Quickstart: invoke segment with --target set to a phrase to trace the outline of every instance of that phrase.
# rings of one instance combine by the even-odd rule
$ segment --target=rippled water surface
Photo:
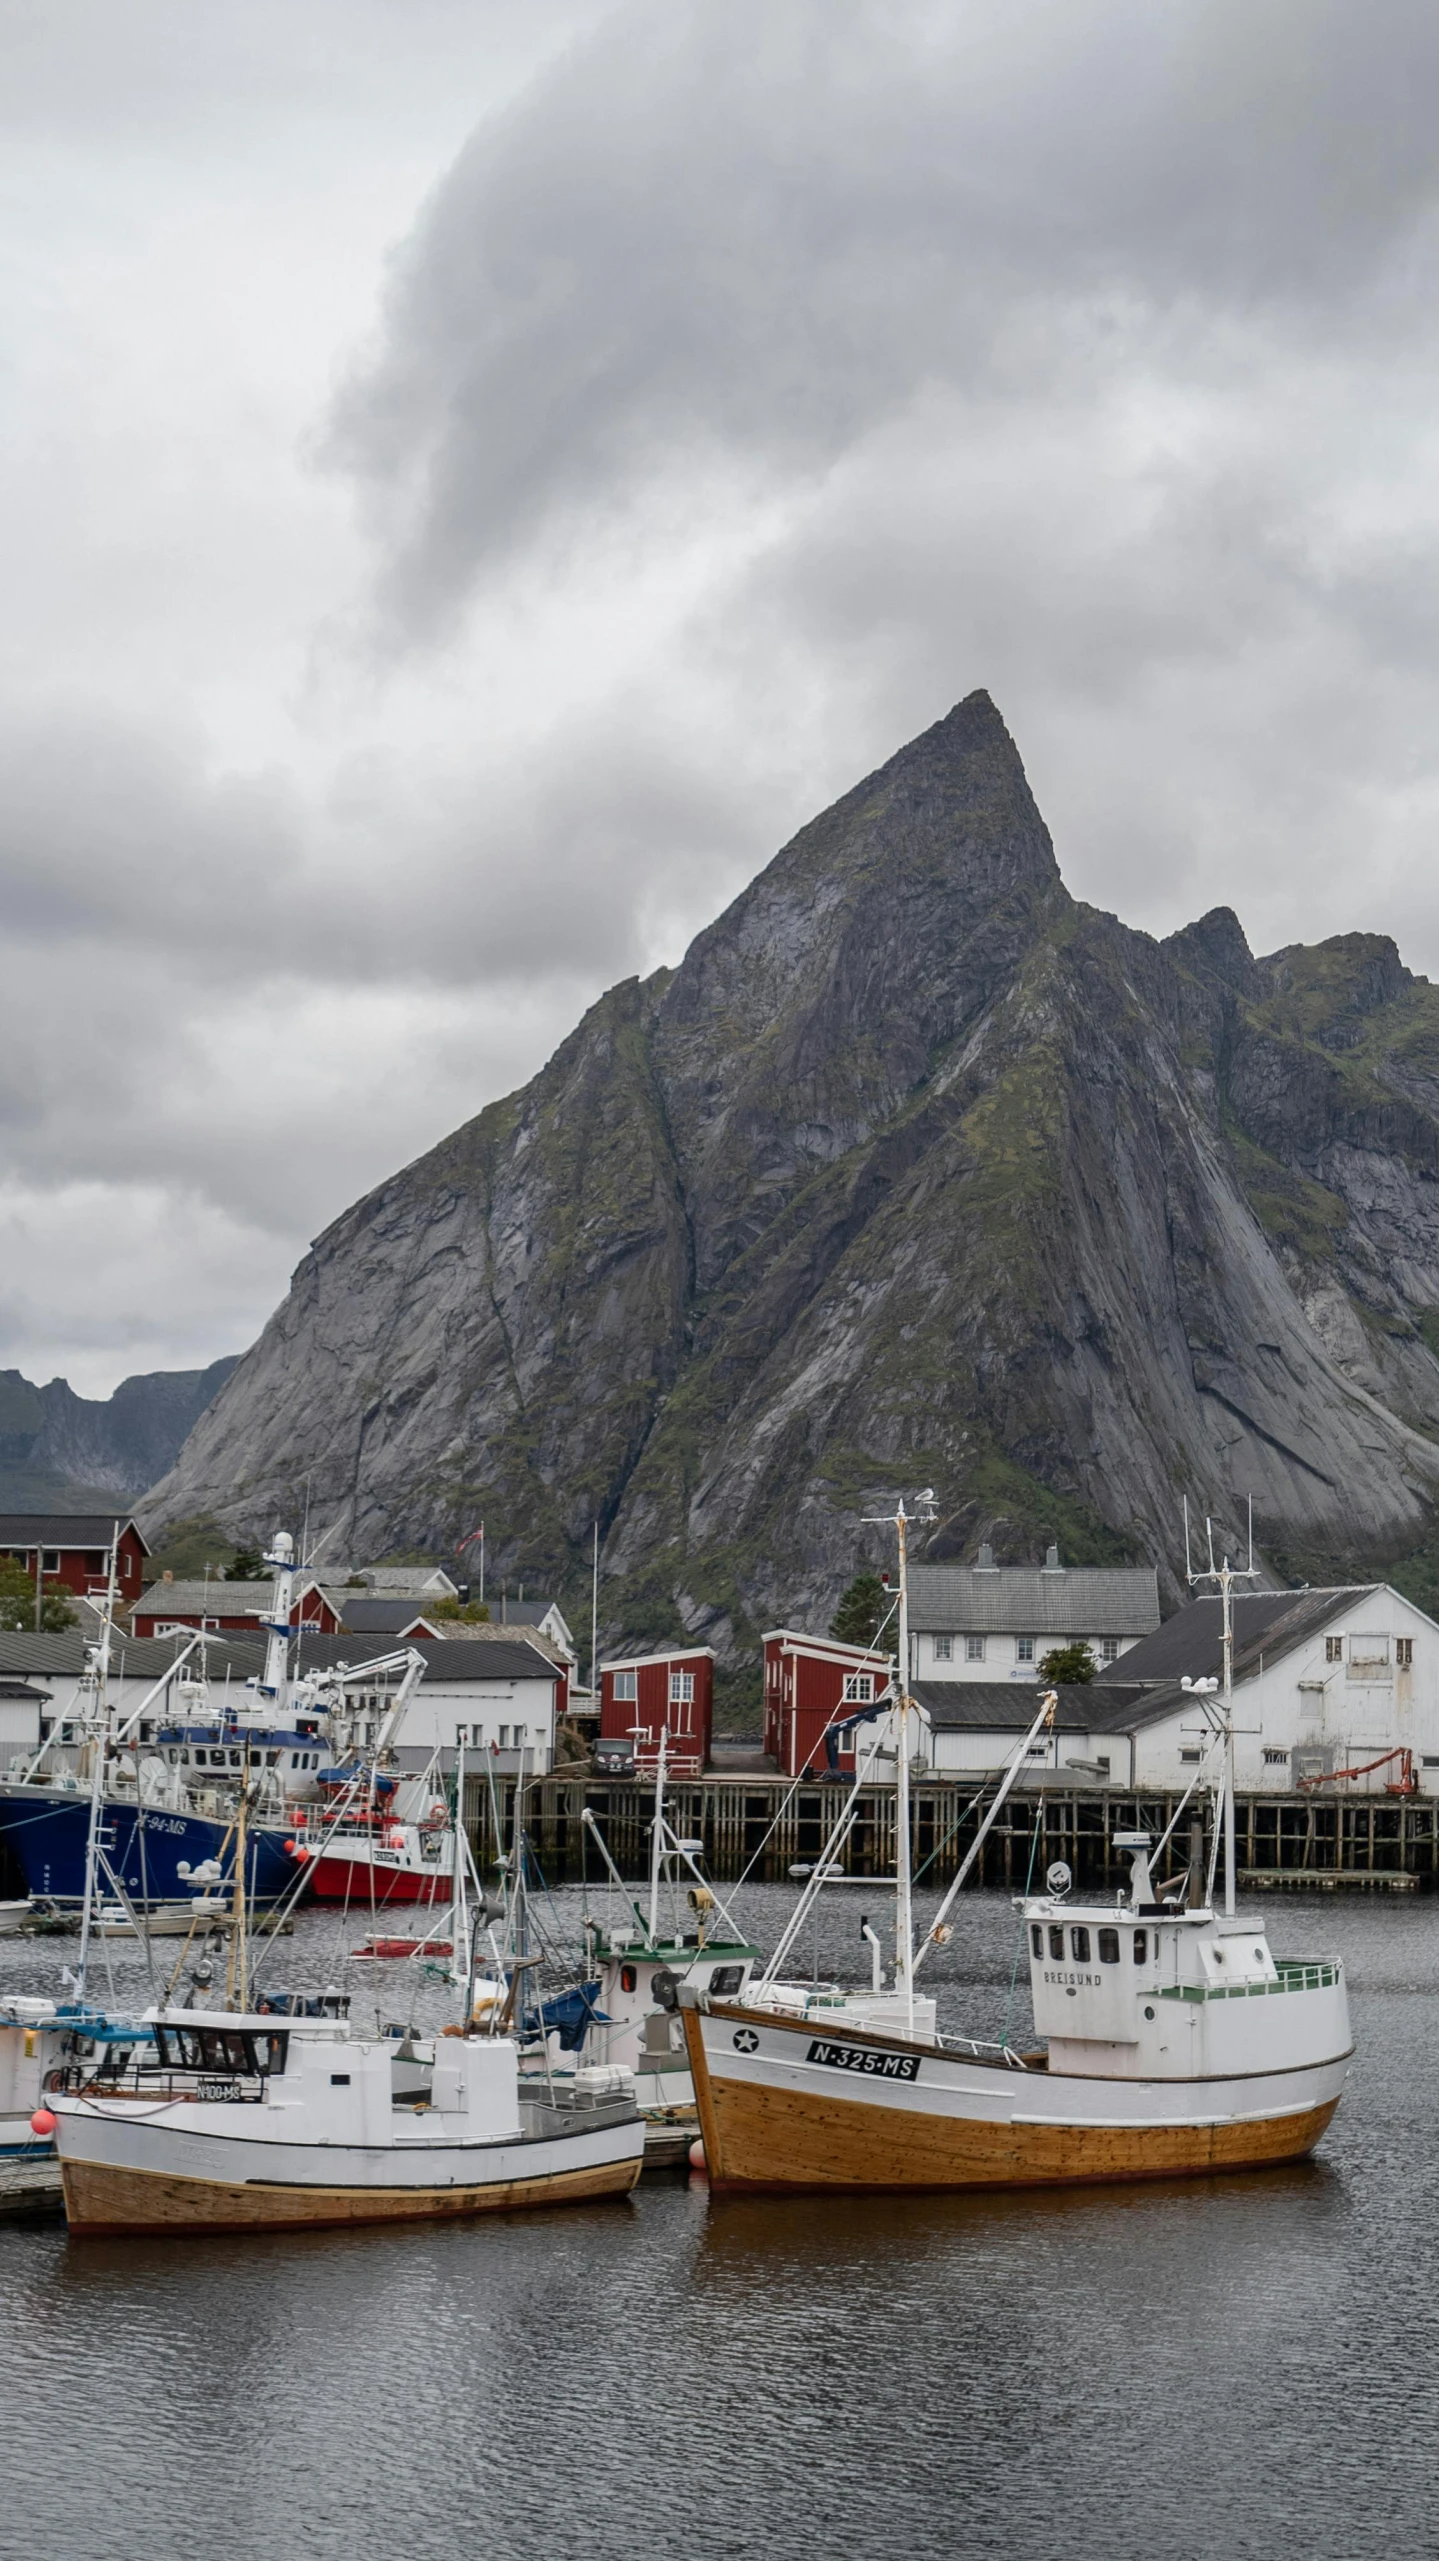
[[[1280,1950],[1345,1954],[1359,2050],[1350,2091],[1316,2161],[1298,2170],[1170,2185],[963,2199],[711,2200],[702,2186],[644,2186],[630,2202],[431,2230],[167,2242],[68,2242],[62,2228],[0,2229],[0,2402],[7,2458],[0,2554],[108,2561],[233,2561],[252,2555],[611,2561],[609,2556],[1012,2556],[1014,2561],[1189,2561],[1189,2556],[1422,2554],[1439,2548],[1431,2481],[1436,2430],[1436,2131],[1439,2127],[1439,1904],[1275,1903],[1267,1914]],[[1010,2001],[1016,1919],[1001,1897],[969,1899],[938,1983],[946,2024],[1028,2026],[1021,1986]],[[334,1967],[334,1924],[314,1917],[288,1947],[276,1974],[313,1983]],[[63,1943],[0,1947],[0,1982],[50,1989]],[[834,1896],[819,1960],[854,1977],[859,1895]],[[744,1919],[770,1941],[788,1900],[775,1888],[748,1897]],[[406,1995],[382,1984],[356,2001],[401,2016]]]

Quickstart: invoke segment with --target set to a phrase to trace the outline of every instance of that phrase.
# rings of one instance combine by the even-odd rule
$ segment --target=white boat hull
[[[57,2136],[68,2221],[85,2231],[272,2228],[452,2217],[629,2192],[643,2164],[644,2125],[635,2118],[508,2139],[448,2142],[429,2133],[420,2117],[384,2145],[296,2144],[257,2127],[254,2137],[205,2128],[205,2103],[181,2101],[157,2109],[146,2101],[81,2098],[57,2099]],[[237,2110],[223,2107],[232,2126]],[[256,2118],[273,2113],[257,2105]]]

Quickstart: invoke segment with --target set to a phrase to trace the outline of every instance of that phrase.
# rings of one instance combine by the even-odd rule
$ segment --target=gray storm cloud
[[[1418,317],[1432,268],[1432,110],[1439,78],[1439,20],[1400,0],[1366,11],[1280,0],[1155,9],[1144,0],[907,9],[810,0],[738,19],[726,0],[654,1],[613,17],[466,147],[396,262],[380,343],[338,401],[328,451],[366,485],[385,547],[384,602],[411,631],[441,625],[485,570],[559,515],[584,518],[719,451],[762,474],[809,481],[938,384],[976,408],[1081,398],[1145,355],[1179,380],[1244,365],[1244,340],[1386,339],[1401,308]]]

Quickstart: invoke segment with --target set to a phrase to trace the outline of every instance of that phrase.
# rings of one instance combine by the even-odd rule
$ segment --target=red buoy
[[[297,1843],[293,1838],[286,1841],[283,1846],[285,1854],[293,1859],[297,1856]]]
[[[30,2120],[31,2130],[37,2137],[48,2138],[54,2134],[57,2122],[56,2116],[42,2105],[34,2111]]]

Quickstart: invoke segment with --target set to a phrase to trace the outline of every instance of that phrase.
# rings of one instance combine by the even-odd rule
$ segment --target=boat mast
[[[250,1771],[249,1743],[246,1739],[236,1818],[236,1840],[230,1952],[227,1972],[226,2009],[244,2011],[248,2006],[248,1953],[246,1943],[246,1824]]]
[[[114,1524],[99,1644],[93,1658],[95,1684],[90,1807],[87,1835],[81,1937],[75,1980],[76,1999],[83,2005],[86,1998],[88,1956],[94,1911],[100,1835],[103,1816],[109,1719],[108,1680],[113,1614],[116,1600],[118,1521]],[[137,1748],[136,1755],[136,1825],[143,1820]]]
[[[1220,1730],[1223,1740],[1222,1813],[1224,1860],[1224,1917],[1235,1918],[1237,1875],[1236,1844],[1236,1767],[1233,1698],[1233,1587],[1238,1580],[1254,1580],[1252,1496],[1249,1501],[1248,1560],[1245,1569],[1232,1568],[1228,1552],[1222,1552],[1220,1565],[1214,1563],[1213,1519],[1207,1519],[1208,1567],[1195,1570],[1190,1559],[1188,1506],[1185,1500],[1186,1580],[1191,1589],[1202,1581],[1216,1584],[1221,1602],[1221,1659]],[[1212,1689],[1212,1677],[1194,1686]]]
[[[1224,1917],[1233,1919],[1236,1909],[1236,1780],[1232,1677],[1233,1642],[1232,1627],[1232,1594],[1233,1576],[1226,1553],[1218,1576],[1222,1607],[1222,1708],[1225,1755],[1224,1792]]]
[[[904,1995],[906,2030],[913,2032],[913,1952],[909,1714],[909,1623],[907,1573],[907,1516],[902,1496],[895,1517],[898,1547],[899,1583],[898,1622],[898,1737],[896,1774],[895,1853],[896,1878],[895,1989]]]
[[[651,1947],[658,1941],[658,1910],[663,1851],[663,1815],[665,1770],[668,1729],[666,1723],[661,1729],[656,1771],[654,1820],[652,1830],[650,1889],[648,1931]]]

